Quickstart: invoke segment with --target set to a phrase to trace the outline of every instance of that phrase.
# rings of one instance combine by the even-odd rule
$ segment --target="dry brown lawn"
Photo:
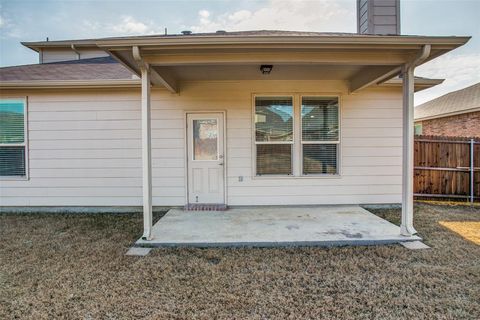
[[[416,228],[427,244],[433,247],[429,250],[411,251],[398,245],[369,247],[262,249],[155,249],[146,257],[133,257],[123,255],[140,234],[142,226],[141,215],[96,215],[76,214],[0,215],[0,319],[20,318],[25,319],[139,319],[356,319],[480,319],[480,246],[439,225],[438,221],[480,221],[480,209],[463,206],[436,206],[421,204],[416,206]],[[399,221],[399,210],[374,210],[377,214],[395,222]]]

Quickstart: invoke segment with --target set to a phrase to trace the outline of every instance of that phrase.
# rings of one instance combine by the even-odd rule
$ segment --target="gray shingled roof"
[[[366,38],[371,39],[390,37],[395,38],[423,38],[426,36],[412,35],[370,34],[347,33],[341,32],[320,32],[298,31],[274,30],[227,31],[221,30],[216,32],[181,34],[163,34],[141,35],[99,38],[81,39],[73,40],[73,39],[42,41],[36,41],[22,42],[23,45],[37,51],[43,47],[51,47],[75,44],[80,47],[96,46],[97,41],[126,40],[130,40],[169,39],[179,38],[226,37],[313,37],[332,37],[347,38],[352,37],[362,39]],[[443,37],[427,37],[430,39]]]
[[[452,92],[432,100],[420,105],[415,108],[415,119],[418,120],[429,118],[438,118],[460,113],[466,113],[471,111],[480,110],[480,83],[476,84],[457,91]]]
[[[118,40],[116,39],[130,40],[156,38],[174,38],[197,37],[226,37],[230,36],[235,37],[241,36],[250,37],[270,37],[275,36],[282,37],[286,36],[307,37],[317,37],[322,36],[329,37],[333,36],[342,37],[357,37],[361,38],[370,37],[380,37],[386,35],[369,35],[354,33],[326,32],[291,31],[277,30],[261,30],[239,31],[226,31],[220,30],[216,32],[202,33],[178,34],[159,34],[145,35],[125,36],[113,37],[97,38],[70,40],[59,40],[24,42],[21,43],[28,47],[35,47],[39,45],[54,45],[66,43],[75,43],[81,45],[95,45],[95,42],[101,40]]]
[[[125,80],[132,79],[132,73],[126,68],[111,57],[102,57],[96,58],[69,61],[49,63],[6,67],[0,68],[0,81],[4,82],[13,81],[55,80]]]

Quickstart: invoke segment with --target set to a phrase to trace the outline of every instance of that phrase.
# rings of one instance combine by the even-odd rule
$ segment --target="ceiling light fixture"
[[[261,65],[260,68],[260,72],[261,70],[262,74],[266,75],[270,74],[273,68],[273,65]]]

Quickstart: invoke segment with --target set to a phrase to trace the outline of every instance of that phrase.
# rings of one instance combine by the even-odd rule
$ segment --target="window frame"
[[[296,126],[296,111],[295,94],[286,93],[288,94],[268,94],[264,95],[260,94],[256,95],[253,95],[252,102],[252,136],[253,146],[252,150],[253,172],[253,176],[260,178],[279,177],[287,177],[287,178],[295,176],[295,152],[296,138],[297,134],[295,130]],[[292,108],[293,112],[292,121],[292,141],[256,141],[256,124],[255,120],[256,112],[256,97],[267,98],[274,98],[278,97],[287,98],[291,98],[292,102]],[[287,175],[281,174],[270,174],[258,175],[257,172],[257,160],[256,162],[257,154],[257,145],[263,145],[274,145],[285,144],[291,146],[291,174]]]
[[[25,148],[25,176],[0,176],[0,181],[24,181],[29,180],[29,145],[28,132],[29,134],[28,127],[28,100],[27,96],[1,96],[0,100],[19,100],[23,102],[24,108],[24,143],[0,143],[0,147],[12,147],[16,146]]]
[[[341,122],[340,101],[340,97],[337,95],[306,95],[304,94],[299,96],[300,120],[299,126],[300,128],[300,141],[299,145],[300,159],[300,176],[305,177],[316,177],[335,176],[340,175],[340,166],[339,164],[341,140]],[[325,140],[307,141],[303,141],[303,125],[302,114],[303,98],[336,98],[338,105],[338,139],[330,141]],[[303,147],[305,144],[316,145],[326,144],[327,145],[336,145],[336,174],[321,173],[304,174],[303,159],[304,159],[303,152]]]
[[[342,122],[343,114],[342,109],[343,101],[342,92],[255,92],[251,94],[251,154],[252,152],[251,161],[252,174],[251,176],[253,180],[272,179],[338,179],[342,177]],[[256,101],[257,97],[267,98],[270,97],[292,97],[294,114],[293,121],[293,134],[292,153],[292,175],[257,175],[256,160],[256,129],[255,125]],[[303,149],[301,125],[301,109],[302,97],[329,97],[338,99],[338,115],[339,137],[337,148],[337,174],[313,174],[303,175]]]

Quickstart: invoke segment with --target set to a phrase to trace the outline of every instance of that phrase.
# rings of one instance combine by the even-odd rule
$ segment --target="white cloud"
[[[280,1],[270,0],[266,5],[254,11],[246,10],[242,10],[231,12],[227,12],[219,15],[213,16],[206,10],[199,11],[199,20],[197,24],[190,27],[193,32],[213,32],[217,30],[235,31],[244,30],[267,29],[292,30],[303,31],[321,31],[354,32],[356,27],[355,22],[355,3],[352,1],[314,0]]]
[[[124,16],[119,24],[111,26],[112,31],[116,32],[117,33],[129,35],[132,34],[145,34],[153,32],[152,28],[146,24],[142,22],[136,20],[132,17],[130,16]]]
[[[16,24],[12,23],[11,19],[6,18],[2,15],[0,13],[0,37],[1,39],[12,38],[20,38],[24,36],[24,34]],[[1,10],[2,9],[0,5],[0,12]]]
[[[140,21],[131,16],[122,16],[119,22],[111,23],[101,23],[94,21],[84,20],[82,26],[84,30],[83,31],[87,30],[89,34],[101,34],[101,36],[114,36],[137,35],[144,35],[151,34],[160,33],[161,28],[154,23],[150,21]]]
[[[415,104],[418,105],[442,95],[468,86],[480,82],[480,53],[460,54],[453,52],[436,59],[421,66],[416,69],[416,75],[429,78],[437,78],[446,79],[443,84],[420,92],[415,95]]]

